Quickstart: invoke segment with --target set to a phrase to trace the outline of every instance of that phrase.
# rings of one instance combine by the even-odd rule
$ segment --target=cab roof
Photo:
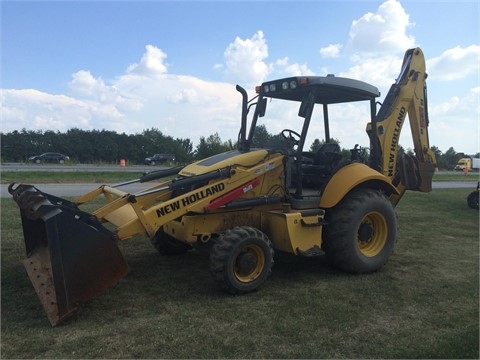
[[[381,95],[378,88],[365,82],[348,78],[336,77],[332,74],[327,76],[303,76],[286,78],[264,82],[259,89],[257,87],[257,92],[265,97],[275,98],[294,101],[302,101],[313,89],[315,92],[315,103],[322,104],[330,104],[350,102],[372,100]]]

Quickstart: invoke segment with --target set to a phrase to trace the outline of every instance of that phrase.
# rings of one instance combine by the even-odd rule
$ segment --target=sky
[[[0,2],[1,20],[1,46],[0,92],[1,132],[26,130],[64,132],[72,128],[114,131],[133,135],[154,128],[173,138],[190,139],[195,146],[201,138],[217,133],[223,141],[236,141],[240,124],[241,96],[234,88],[238,83],[253,97],[256,84],[288,76],[333,74],[365,81],[379,88],[381,102],[399,73],[405,50],[419,46],[426,55],[430,144],[445,152],[452,146],[456,152],[474,154],[480,151],[480,2],[473,0],[435,0],[246,1],[4,1]],[[369,118],[364,105],[332,108],[330,134],[344,148],[370,145],[365,130]],[[286,127],[301,132],[301,122],[296,113],[298,107],[296,102],[294,110],[282,104],[269,116],[270,104],[264,122],[269,133],[276,134]],[[324,139],[323,120],[320,113],[312,122],[306,144],[307,148],[315,138]],[[406,150],[413,147],[407,121],[399,142]]]

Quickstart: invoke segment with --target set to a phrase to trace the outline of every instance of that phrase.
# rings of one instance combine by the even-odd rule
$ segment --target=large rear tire
[[[192,248],[190,245],[180,241],[172,237],[164,232],[163,228],[160,228],[155,235],[151,240],[152,245],[156,248],[159,253],[163,255],[176,255],[185,253]]]
[[[271,273],[271,270],[274,263],[274,252],[271,242],[265,234],[255,228],[247,226],[242,226],[227,230],[225,234],[217,239],[212,248],[210,255],[210,271],[213,277],[224,289],[233,294],[238,294],[247,293],[255,290],[265,282]]]
[[[360,189],[349,194],[334,208],[327,212],[326,217],[328,224],[325,228],[325,234],[323,248],[330,263],[340,270],[352,273],[370,273],[378,270],[386,263],[393,252],[396,240],[397,223],[394,208],[382,192],[370,189]]]

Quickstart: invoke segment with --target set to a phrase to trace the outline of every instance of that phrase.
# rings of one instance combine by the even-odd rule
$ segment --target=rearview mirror
[[[259,117],[264,117],[266,112],[267,98],[262,98],[257,104],[256,110],[258,114]]]
[[[315,98],[315,93],[312,91],[310,91],[307,96],[305,96],[301,103],[298,114],[298,116],[305,118],[306,118],[307,114],[307,110],[312,108],[314,104]]]

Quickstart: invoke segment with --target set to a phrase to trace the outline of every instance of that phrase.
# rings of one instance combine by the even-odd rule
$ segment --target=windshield
[[[323,104],[315,104],[310,119],[305,119],[299,115],[301,102],[267,98],[266,115],[257,119],[253,136],[250,129],[250,145],[254,148],[267,148],[284,147],[288,145],[282,135],[282,131],[286,129],[291,130],[302,136],[305,121],[308,121],[308,127],[303,135],[305,139],[302,151],[309,151],[316,140],[323,142],[328,142],[332,140],[340,141],[343,147],[352,148],[357,144],[368,147],[369,139],[365,131],[365,126],[370,120],[370,103],[366,101],[351,103],[332,104],[328,105],[328,125],[325,124]],[[253,110],[248,123],[253,125]]]

